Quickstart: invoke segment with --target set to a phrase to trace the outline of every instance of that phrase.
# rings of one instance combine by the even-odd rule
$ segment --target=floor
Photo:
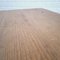
[[[60,60],[60,14],[54,13],[50,11],[42,9],[33,9],[31,10],[24,10],[8,11],[1,11],[0,14],[0,60]]]

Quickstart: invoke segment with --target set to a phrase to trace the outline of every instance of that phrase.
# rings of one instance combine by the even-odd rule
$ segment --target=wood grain
[[[20,10],[4,11],[0,11],[0,60],[60,60],[60,14],[55,13],[44,9],[28,9],[26,10]]]

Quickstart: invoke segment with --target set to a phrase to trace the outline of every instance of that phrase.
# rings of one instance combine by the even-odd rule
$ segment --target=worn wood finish
[[[7,11],[1,11],[0,14],[0,60],[60,60],[60,14],[57,14],[47,10],[41,9],[31,9],[29,10],[23,10]]]

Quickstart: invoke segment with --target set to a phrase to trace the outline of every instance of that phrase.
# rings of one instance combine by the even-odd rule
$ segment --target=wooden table
[[[60,60],[60,14],[55,13],[44,9],[28,9],[26,10],[20,10],[4,11],[0,11],[0,60]]]

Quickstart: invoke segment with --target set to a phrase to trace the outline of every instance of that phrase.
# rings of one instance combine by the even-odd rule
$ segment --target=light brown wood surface
[[[0,11],[0,60],[60,60],[60,14],[54,13],[50,11],[42,9],[29,9],[31,10],[27,9],[29,10],[21,10],[5,11]]]

